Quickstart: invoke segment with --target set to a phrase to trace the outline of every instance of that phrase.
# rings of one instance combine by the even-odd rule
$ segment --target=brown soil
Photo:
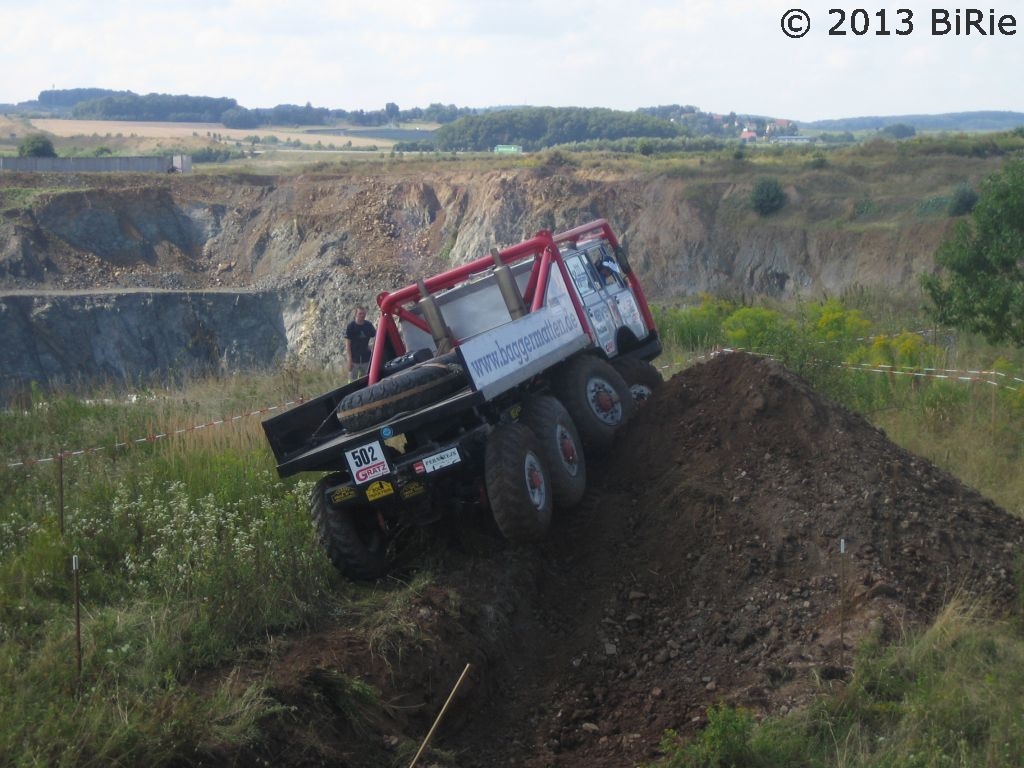
[[[407,765],[467,662],[472,667],[430,744],[435,748],[418,765],[475,768],[500,765],[605,768],[646,764],[658,757],[658,740],[669,727],[690,736],[703,724],[707,707],[723,701],[773,715],[799,707],[814,693],[813,677],[840,680],[848,675],[855,647],[869,635],[885,641],[927,621],[957,592],[986,597],[998,612],[1016,604],[1016,557],[1024,542],[1024,524],[928,462],[903,451],[863,419],[821,397],[802,380],[771,360],[727,353],[676,375],[640,410],[612,456],[590,467],[590,492],[579,508],[561,513],[547,541],[534,551],[507,550],[485,528],[462,525],[433,569],[440,574],[407,611],[419,629],[402,654],[370,651],[364,634],[337,627],[285,643],[275,652],[271,674],[273,695],[296,710],[273,725],[275,737],[257,756],[278,765]],[[362,724],[339,708],[339,671],[378,686],[386,709]]]

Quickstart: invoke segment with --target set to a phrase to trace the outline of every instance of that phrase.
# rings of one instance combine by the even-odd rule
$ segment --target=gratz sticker
[[[414,471],[420,474],[429,474],[443,468],[462,462],[457,448],[454,447],[440,453],[428,456],[414,464]]]
[[[355,482],[360,485],[364,484],[376,478],[390,474],[391,470],[379,441],[375,441],[345,452],[345,457]]]

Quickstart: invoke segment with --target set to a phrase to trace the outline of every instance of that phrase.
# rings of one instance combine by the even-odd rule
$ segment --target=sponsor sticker
[[[417,481],[411,481],[401,488],[400,494],[403,499],[409,499],[424,494],[426,491],[426,487],[424,484]]]
[[[457,448],[453,447],[442,452],[428,456],[414,464],[414,471],[420,474],[428,474],[461,462],[461,458]]]
[[[390,495],[394,494],[394,487],[390,482],[377,480],[366,487],[366,496],[369,501],[375,501]]]
[[[362,485],[376,478],[390,474],[391,469],[387,461],[380,441],[375,441],[345,452],[345,457],[354,480],[357,484]]]
[[[357,493],[355,489],[349,486],[343,486],[334,490],[330,496],[332,503],[337,504],[346,502],[356,497]]]

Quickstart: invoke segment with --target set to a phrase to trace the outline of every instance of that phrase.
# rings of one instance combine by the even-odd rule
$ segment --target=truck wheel
[[[554,505],[567,509],[581,501],[586,489],[586,468],[581,439],[569,413],[559,400],[550,395],[541,395],[530,398],[525,404],[519,420],[536,436],[541,457],[549,470]]]
[[[545,534],[550,524],[553,503],[549,475],[535,437],[526,426],[516,423],[498,425],[489,435],[485,451],[485,484],[494,519],[505,538],[514,544],[535,541]]]
[[[601,453],[609,449],[619,428],[623,426],[633,414],[635,405],[626,381],[609,363],[599,358],[588,355],[583,355],[570,360],[556,373],[553,383],[555,393],[565,406],[576,426],[585,449],[590,452]]]
[[[337,508],[327,503],[326,492],[331,477],[324,477],[317,482],[310,496],[310,513],[319,539],[333,565],[346,576],[355,580],[375,580],[385,575],[390,568],[389,537],[381,529],[374,514],[369,508],[356,506]]]
[[[454,352],[406,369],[346,396],[338,406],[337,416],[342,425],[350,431],[359,430],[381,422],[400,412],[425,406],[462,387],[467,381],[463,368],[456,362],[457,358]]]
[[[660,373],[651,363],[635,358],[624,357],[613,360],[612,365],[622,376],[628,385],[634,400],[638,405],[648,400],[663,385],[664,381]]]

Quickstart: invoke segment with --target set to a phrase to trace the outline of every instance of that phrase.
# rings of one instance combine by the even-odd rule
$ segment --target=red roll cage
[[[561,244],[569,244],[574,247],[581,242],[602,239],[610,244],[624,274],[637,299],[646,326],[653,331],[655,325],[639,282],[630,267],[616,236],[605,219],[599,219],[555,235],[544,229],[528,240],[423,280],[423,285],[429,294],[452,288],[477,275],[483,275],[498,264],[509,265],[530,257],[536,257],[522,299],[531,312],[544,306],[546,289],[552,264],[560,271],[567,286],[573,283],[558,249]],[[429,333],[430,329],[424,320],[406,307],[422,298],[421,283],[414,283],[392,292],[383,292],[377,296],[380,316],[371,357],[368,384],[379,381],[385,350],[389,346],[398,356],[407,352],[396,321],[401,320]],[[590,331],[586,313],[575,291],[569,291],[575,311],[582,326]],[[453,338],[456,347],[461,340]]]

